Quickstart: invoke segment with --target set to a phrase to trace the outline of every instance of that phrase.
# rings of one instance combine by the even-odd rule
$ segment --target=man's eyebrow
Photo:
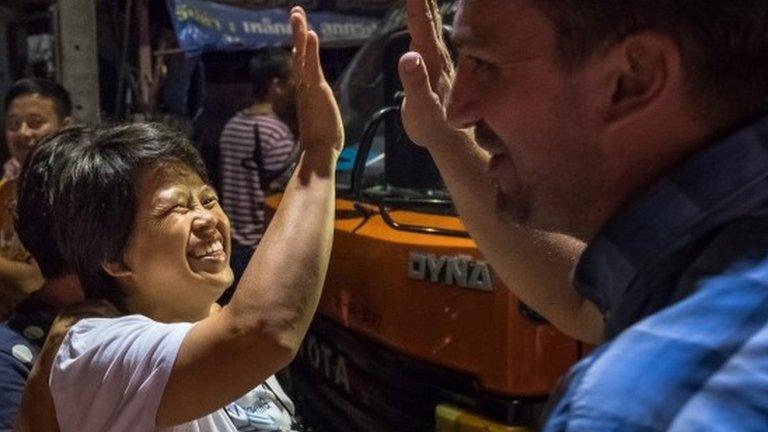
[[[498,41],[490,35],[486,35],[476,32],[471,32],[467,30],[455,30],[450,37],[450,41],[455,50],[471,49],[474,51],[488,51],[489,48],[498,45]]]

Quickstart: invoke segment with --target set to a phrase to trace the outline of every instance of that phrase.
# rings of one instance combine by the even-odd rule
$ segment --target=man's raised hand
[[[426,64],[431,87],[443,103],[450,92],[454,76],[454,67],[448,47],[444,39],[442,20],[439,8],[435,0],[407,0],[406,5],[409,32],[411,36],[411,51],[419,53]]]
[[[405,54],[400,60],[399,70],[406,96],[402,109],[403,124],[407,133],[413,142],[428,148],[455,139],[457,135],[462,133],[455,130],[447,123],[445,105],[452,86],[454,71],[453,63],[447,46],[444,40],[441,15],[435,0],[407,0],[406,4],[408,19],[408,28],[412,38],[411,51]]]

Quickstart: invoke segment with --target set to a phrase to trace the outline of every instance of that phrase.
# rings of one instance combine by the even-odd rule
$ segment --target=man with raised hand
[[[493,264],[494,270],[521,300],[535,309],[549,320],[560,330],[572,337],[594,343],[601,341],[602,318],[594,304],[576,293],[570,280],[570,272],[584,244],[570,237],[522,227],[520,222],[496,210],[499,183],[486,174],[490,158],[488,152],[476,145],[474,128],[456,129],[447,122],[445,106],[453,85],[455,73],[451,58],[443,39],[442,23],[437,5],[433,1],[417,0],[407,2],[408,13],[413,52],[407,53],[401,61],[401,76],[407,95],[403,108],[403,122],[407,132],[413,141],[428,148],[432,155],[450,192],[461,217],[486,258]]]
[[[453,29],[459,60],[455,75],[443,41],[437,8],[433,0],[408,0],[409,23],[414,48],[401,59],[400,70],[407,97],[403,107],[404,126],[412,139],[430,150],[471,233],[495,269],[517,295],[565,332],[580,339],[603,344],[569,373],[547,419],[546,431],[760,430],[767,422],[768,366],[761,356],[768,347],[768,93],[768,0],[682,2],[675,0],[604,2],[581,0],[460,0]],[[588,243],[575,269],[573,283],[546,283],[563,276],[562,267],[531,266],[521,274],[520,259],[541,260],[549,247],[557,257],[566,243],[554,235],[525,232],[520,226],[571,235]]]

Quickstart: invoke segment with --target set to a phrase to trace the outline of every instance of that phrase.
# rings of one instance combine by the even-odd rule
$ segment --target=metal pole
[[[153,81],[157,78],[153,76],[153,64],[151,44],[149,35],[150,31],[150,19],[148,2],[145,0],[141,0],[138,5],[137,16],[138,20],[139,40],[139,49],[138,53],[140,74],[141,105],[145,111],[150,112],[154,111],[154,98],[151,94],[151,87],[157,84]]]
[[[69,92],[72,98],[74,111],[73,115],[80,120],[88,122],[100,122],[100,114],[98,59],[96,19],[96,0],[59,0],[54,7],[55,36],[57,49],[57,76],[59,81]]]

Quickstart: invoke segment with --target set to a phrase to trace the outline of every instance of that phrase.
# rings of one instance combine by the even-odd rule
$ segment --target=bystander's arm
[[[118,316],[119,312],[109,302],[98,300],[90,300],[64,309],[58,316],[51,327],[45,342],[27,379],[24,389],[18,416],[14,428],[14,432],[55,432],[59,431],[54,404],[49,384],[50,373],[55,357],[64,338],[69,329],[80,320],[86,318],[109,318]]]
[[[0,256],[0,318],[6,317],[21,300],[43,286],[44,279],[37,265],[34,261],[28,262],[23,262],[10,260],[4,257]]]

